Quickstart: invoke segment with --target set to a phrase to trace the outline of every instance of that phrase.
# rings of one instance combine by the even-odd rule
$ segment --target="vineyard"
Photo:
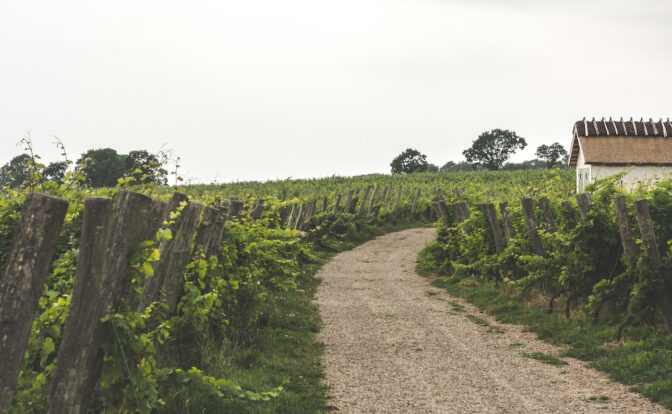
[[[312,299],[317,282],[313,273],[332,255],[390,230],[437,224],[438,238],[420,253],[419,272],[440,274],[434,284],[499,309],[489,309],[511,315],[529,308],[533,298],[543,302],[546,330],[567,320],[573,332],[555,342],[570,345],[568,355],[594,361],[618,380],[636,385],[642,393],[672,408],[672,366],[670,332],[672,328],[672,251],[667,240],[672,240],[672,181],[625,195],[618,191],[615,179],[599,182],[586,193],[574,196],[574,171],[556,169],[506,172],[425,173],[186,186],[134,185],[133,180],[121,180],[118,188],[90,189],[70,179],[60,186],[34,177],[24,189],[4,189],[0,196],[0,372],[0,412],[222,412],[321,412],[328,404],[320,360],[321,346],[313,337],[321,327]],[[620,340],[628,345],[607,349],[602,345]],[[594,342],[575,346],[584,336]],[[635,380],[628,368],[639,369]]]

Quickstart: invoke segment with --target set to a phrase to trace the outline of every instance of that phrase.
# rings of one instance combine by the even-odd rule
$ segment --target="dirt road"
[[[414,269],[418,250],[434,238],[434,229],[412,229],[383,236],[335,257],[317,275],[324,280],[318,291],[318,303],[324,326],[318,338],[326,344],[324,359],[328,383],[331,387],[332,406],[341,413],[601,413],[650,413],[667,411],[632,392],[625,386],[610,382],[604,374],[586,367],[583,362],[564,358],[570,365],[554,366],[523,357],[523,353],[540,352],[557,355],[559,349],[535,339],[534,334],[522,332],[521,327],[499,324],[462,300],[450,297],[444,291],[431,287],[426,279],[416,275]]]

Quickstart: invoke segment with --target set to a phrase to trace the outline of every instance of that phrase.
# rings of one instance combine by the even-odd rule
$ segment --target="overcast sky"
[[[388,172],[391,159],[407,147],[418,148],[434,164],[463,160],[462,153],[481,132],[496,128],[511,129],[527,139],[528,147],[513,159],[532,159],[537,146],[558,141],[568,147],[574,122],[583,117],[672,117],[672,4],[669,0],[609,1],[382,0],[152,1],[51,1],[1,0],[0,5],[0,164],[22,152],[15,144],[29,129],[37,152],[48,162],[59,158],[52,135],[60,137],[73,160],[87,149],[111,147],[122,153],[139,148],[154,152],[165,146],[182,158],[182,173],[197,182],[310,177]]]

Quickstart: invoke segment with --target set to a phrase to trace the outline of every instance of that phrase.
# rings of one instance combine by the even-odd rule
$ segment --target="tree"
[[[415,172],[425,171],[428,165],[425,155],[414,149],[409,148],[393,159],[390,165],[392,174],[409,174]]]
[[[45,178],[58,184],[62,184],[65,177],[65,174],[68,168],[68,162],[64,161],[58,162],[52,162],[44,169],[43,174]]]
[[[0,168],[0,186],[18,187],[22,185],[25,181],[29,179],[31,170],[30,166],[31,164],[31,157],[27,154],[22,154],[13,158],[6,164]]]
[[[518,150],[525,148],[527,144],[524,138],[518,136],[514,131],[496,129],[482,133],[473,143],[471,147],[462,152],[468,162],[472,162],[483,166],[489,170],[498,170],[506,160]]]
[[[539,159],[544,160],[547,164],[548,168],[552,168],[556,166],[560,160],[565,158],[568,154],[565,148],[559,143],[556,142],[550,145],[542,145],[538,147],[535,154]]]
[[[163,185],[167,184],[167,176],[168,172],[162,167],[160,162],[156,155],[149,153],[145,150],[130,151],[128,155],[124,160],[126,172],[125,175],[134,177],[137,183],[143,184],[152,183]]]
[[[474,164],[464,161],[457,163],[452,161],[448,161],[440,168],[439,172],[465,172],[479,170],[483,168],[479,165]]]
[[[117,180],[123,176],[126,169],[123,160],[114,149],[108,148],[102,149],[93,149],[84,153],[76,163],[85,179],[85,182],[92,187],[113,187],[117,185]]]

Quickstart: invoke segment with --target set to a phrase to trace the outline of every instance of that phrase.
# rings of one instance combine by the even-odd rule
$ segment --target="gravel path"
[[[500,325],[464,301],[450,297],[445,291],[430,286],[427,279],[416,275],[414,270],[417,252],[435,237],[434,229],[412,229],[383,236],[337,256],[317,274],[324,280],[318,290],[318,303],[324,326],[318,338],[326,344],[324,359],[327,381],[331,388],[332,406],[341,413],[516,413],[527,412],[550,413],[654,413],[667,411],[632,392],[625,386],[610,382],[605,375],[576,360],[564,358],[570,365],[554,366],[523,357],[523,353],[541,352],[557,354],[559,349],[535,339],[535,334],[522,332],[520,326]],[[485,319],[491,326],[479,325],[474,317]],[[598,397],[610,397],[601,402]]]

